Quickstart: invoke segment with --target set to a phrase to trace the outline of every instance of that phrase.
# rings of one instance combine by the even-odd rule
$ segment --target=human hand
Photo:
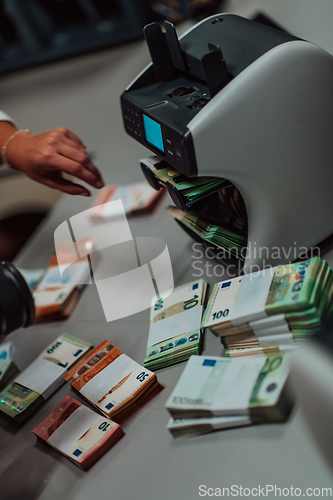
[[[72,195],[76,195],[91,196],[90,191],[84,187],[69,180],[63,177],[62,173],[72,175],[98,189],[104,186],[103,180],[99,171],[87,155],[86,147],[78,137],[70,130],[64,127],[60,127],[53,130],[34,135],[28,131],[22,131],[11,140],[6,149],[6,158],[8,163],[14,168],[23,172],[29,177],[34,180],[50,187]]]

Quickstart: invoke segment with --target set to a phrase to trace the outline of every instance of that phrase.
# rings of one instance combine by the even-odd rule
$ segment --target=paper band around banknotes
[[[173,337],[197,330],[200,325],[204,306],[200,305],[182,312],[173,316],[168,317],[160,321],[151,324],[150,327],[148,341],[148,345],[151,346],[158,343]]]
[[[114,387],[133,370],[137,368],[139,364],[126,355],[122,354],[118,357],[90,380],[81,388],[80,393],[94,404],[97,404],[100,399],[110,390],[110,379]]]
[[[60,451],[66,454],[74,444],[78,441],[81,436],[83,436],[98,418],[106,419],[98,415],[83,405],[82,405],[66,419],[59,428],[55,430],[48,440],[48,444],[56,448]]]

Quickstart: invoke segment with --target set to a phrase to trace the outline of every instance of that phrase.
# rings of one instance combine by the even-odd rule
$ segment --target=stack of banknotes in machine
[[[202,333],[200,329],[207,286],[206,281],[202,279],[176,287],[171,293],[169,291],[161,294],[160,298],[154,300],[151,308],[150,319],[150,327],[148,340],[146,357],[144,361],[144,366],[150,369],[154,370],[186,360],[193,354],[199,354],[202,346]]]
[[[247,242],[247,238],[235,232],[211,223],[207,222],[194,213],[189,212],[185,212],[175,207],[168,207],[168,212],[185,227],[189,229],[202,239],[205,243],[213,245],[225,251],[229,256],[244,262],[244,248]]]
[[[150,213],[156,208],[164,193],[164,190],[158,191],[154,190],[147,182],[140,182],[124,185],[110,185],[106,186],[99,191],[92,206],[96,209],[92,212],[91,217],[96,220],[104,220],[110,218],[115,217],[114,209],[110,209],[108,202],[119,199],[121,199],[126,214],[139,214]]]
[[[54,448],[64,455],[85,471],[117,442],[124,434],[123,430],[118,424],[107,418],[96,413],[69,396],[66,396],[46,419],[32,431],[36,436],[38,440]]]
[[[61,276],[56,255],[51,257],[49,264],[42,277],[33,290],[33,294],[35,303],[35,322],[50,321],[69,317],[75,306],[85,286],[81,283],[88,283],[90,279],[90,272],[89,265],[86,259],[78,260],[76,252],[73,256],[74,248],[72,243],[60,245],[56,250],[62,266],[68,262],[69,264]],[[81,245],[90,253],[93,247],[93,243],[91,239],[87,238],[76,243],[76,248],[79,253]]]
[[[333,274],[327,263],[316,256],[308,261],[279,266],[219,283],[215,285],[204,316],[202,326],[207,327],[214,333],[220,337],[225,348],[225,355],[233,357],[263,354],[272,355],[290,350],[306,337],[319,331],[332,312],[333,286]]]
[[[13,341],[4,341],[0,343],[0,390],[6,386],[19,371],[14,361],[15,349],[16,351],[15,345]]]
[[[211,177],[203,177],[189,178],[176,169],[172,167],[158,157],[155,156],[142,159],[141,166],[148,181],[156,189],[166,186],[171,197],[174,202],[180,209],[184,210],[203,198],[230,185],[230,183],[223,178]]]
[[[168,424],[168,429],[176,437],[204,434],[215,430],[261,423],[284,422],[288,417],[293,405],[293,398],[288,385],[289,365],[288,355],[267,357],[262,356],[238,359],[204,356],[191,356],[176,386],[167,402],[166,406],[172,417]]]
[[[67,373],[64,377],[74,388],[107,417],[120,424],[124,422],[140,409],[164,388],[158,383],[156,374],[144,368],[108,341],[104,340],[78,363],[74,368]]]
[[[64,383],[63,376],[69,368],[79,360],[87,351],[93,347],[90,343],[70,335],[63,333],[50,344],[24,371],[14,378],[4,389],[0,391],[0,412],[7,415],[20,424],[26,419],[47,399]]]

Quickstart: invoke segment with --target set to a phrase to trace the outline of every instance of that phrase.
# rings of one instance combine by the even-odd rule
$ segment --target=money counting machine
[[[220,226],[231,228],[247,236],[247,246],[244,271],[249,272],[252,266],[275,265],[296,259],[301,253],[319,243],[333,232],[333,143],[332,136],[333,114],[333,57],[318,46],[286,33],[235,15],[222,14],[202,20],[178,40],[174,26],[166,21],[164,31],[157,22],[146,26],[144,31],[152,62],[129,86],[121,96],[122,112],[126,131],[166,163],[177,169],[187,178],[202,176],[220,177],[229,181],[223,189],[204,198],[190,208]],[[155,184],[146,165],[146,175]]]

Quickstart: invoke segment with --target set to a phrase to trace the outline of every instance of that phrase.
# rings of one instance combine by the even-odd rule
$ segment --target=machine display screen
[[[161,125],[147,116],[143,114],[143,121],[146,139],[147,143],[148,142],[161,151],[164,152],[164,146],[163,142]]]

